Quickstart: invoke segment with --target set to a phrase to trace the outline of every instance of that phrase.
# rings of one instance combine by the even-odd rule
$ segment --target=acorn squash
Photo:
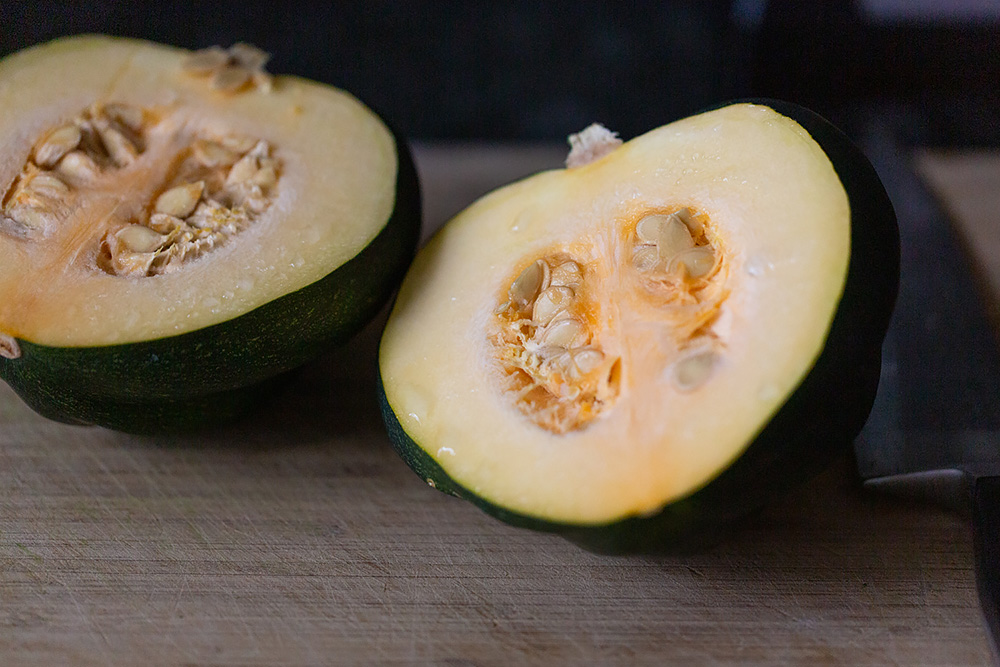
[[[491,514],[514,525],[558,533],[596,552],[683,550],[721,537],[732,524],[845,453],[868,416],[878,384],[882,343],[898,289],[898,231],[892,206],[870,162],[839,130],[808,110],[779,101],[736,102],[662,127],[623,144],[599,125],[573,137],[568,168],[538,174],[488,194],[451,220],[419,253],[401,288],[379,347],[383,414],[392,443],[404,460],[430,485],[473,502]]]
[[[88,36],[62,39],[8,56],[0,65],[0,375],[39,413],[60,421],[101,425],[126,431],[155,432],[215,424],[243,413],[274,386],[269,380],[309,360],[330,345],[344,341],[371,319],[397,286],[415,251],[420,223],[418,183],[407,147],[374,113],[350,95],[331,87],[290,76],[271,77],[263,68],[268,55],[247,44],[192,52],[135,40]]]

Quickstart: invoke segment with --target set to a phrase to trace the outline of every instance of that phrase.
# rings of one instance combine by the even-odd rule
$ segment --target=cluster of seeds
[[[689,347],[699,348],[704,341],[698,339],[706,327],[718,314],[722,304],[728,295],[724,254],[720,252],[704,215],[694,213],[686,207],[668,214],[654,213],[643,216],[629,233],[631,260],[632,266],[637,272],[647,297],[659,305],[661,317],[672,326],[678,341]]]
[[[595,417],[617,394],[617,371],[620,365],[617,358],[611,358],[592,339],[586,316],[588,305],[582,295],[583,271],[579,263],[565,256],[551,256],[533,262],[519,274],[508,289],[508,300],[495,311],[501,325],[496,342],[504,369],[520,410],[541,426],[558,433],[581,427]]]
[[[716,266],[715,253],[705,234],[705,227],[687,207],[668,215],[654,214],[643,217],[636,225],[632,261],[634,266],[643,273],[668,279],[692,281],[707,278]]]
[[[271,56],[255,46],[243,43],[238,43],[231,46],[228,50],[215,46],[197,51],[183,62],[183,69],[192,75],[208,77],[210,87],[224,93],[236,93],[251,85],[264,92],[269,92],[272,85],[271,77],[263,68]]]
[[[718,342],[704,328],[716,315],[727,294],[722,281],[710,282],[711,278],[719,273],[722,264],[700,217],[686,207],[669,214],[654,213],[641,218],[635,227],[632,250],[632,263],[663,302],[663,316],[674,324],[675,337],[681,346],[680,355],[670,368],[673,383],[680,391],[690,391],[702,385],[711,375],[720,356]]]
[[[115,275],[142,276],[173,272],[183,264],[222,244],[225,240],[245,228],[268,208],[274,197],[280,166],[267,142],[244,136],[232,135],[219,138],[199,138],[193,142],[187,154],[180,162],[171,183],[154,201],[146,222],[134,222],[107,234],[102,241],[98,262],[104,270]]]
[[[584,265],[566,253],[555,252],[532,262],[513,279],[507,290],[505,302],[494,311],[498,324],[492,339],[507,384],[505,388],[522,414],[550,432],[563,433],[582,428],[612,405],[619,395],[622,370],[622,355],[614,353],[616,335],[598,333],[599,300],[588,287]],[[705,384],[720,364],[724,347],[711,328],[728,294],[724,255],[705,217],[683,208],[670,213],[651,213],[624,227],[625,253],[619,258],[629,270],[620,275],[636,277],[636,299],[655,308],[648,316],[662,322],[669,338],[659,353],[667,365],[662,372],[680,392],[692,391]],[[591,275],[591,286],[601,282]]]
[[[48,132],[36,145],[22,170],[3,199],[3,228],[8,232],[27,237],[45,236],[72,211],[75,197],[103,173],[132,165],[145,150],[145,136],[151,120],[141,108],[122,104],[95,104],[71,121]]]
[[[140,218],[117,225],[100,240],[96,265],[110,274],[126,276],[144,276],[174,271],[184,263],[216,247],[257,219],[273,202],[281,166],[268,143],[253,137],[232,134],[223,136],[191,136],[181,154],[171,157],[172,169],[165,185]],[[88,196],[114,188],[114,175],[119,172],[127,179],[130,167],[146,158],[147,141],[158,117],[150,111],[124,104],[94,104],[73,120],[46,133],[33,148],[29,158],[3,198],[0,231],[34,240],[48,236],[76,211],[84,209]]]

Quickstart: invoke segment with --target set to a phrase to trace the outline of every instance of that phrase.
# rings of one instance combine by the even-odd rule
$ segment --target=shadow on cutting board
[[[377,399],[377,348],[388,311],[385,307],[382,312],[350,341],[297,369],[290,371],[276,381],[274,394],[255,407],[252,414],[233,423],[190,433],[155,436],[120,436],[136,442],[180,449],[231,448],[259,451],[322,443],[331,448],[353,446],[360,438],[373,439],[384,437],[384,428]]]

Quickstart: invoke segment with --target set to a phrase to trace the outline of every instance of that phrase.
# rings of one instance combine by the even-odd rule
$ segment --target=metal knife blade
[[[982,305],[966,258],[958,246],[946,217],[910,167],[899,159],[893,138],[874,132],[866,146],[896,208],[900,226],[901,250],[901,282],[897,305],[883,349],[883,362],[879,390],[870,418],[854,446],[858,468],[867,488],[890,493],[921,497],[965,513],[973,519],[980,599],[995,651],[1000,644],[1000,378],[1000,351]]]

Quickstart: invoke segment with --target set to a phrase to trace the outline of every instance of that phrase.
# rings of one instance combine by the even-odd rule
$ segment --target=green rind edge
[[[400,283],[416,251],[422,222],[419,182],[409,148],[398,134],[394,134],[398,163],[394,209],[387,223],[371,242],[354,257],[319,280],[228,321],[180,335],[153,340],[99,347],[52,347],[18,339],[21,355],[15,359],[0,358],[0,376],[38,413],[53,420],[78,424],[92,424],[133,433],[154,433],[188,430],[232,420],[248,412],[275,383],[267,381],[312,359],[328,347],[345,342],[377,314]]]
[[[826,152],[848,195],[851,211],[851,254],[845,286],[824,347],[808,374],[747,448],[736,460],[695,493],[669,504],[653,516],[631,517],[600,525],[565,524],[510,511],[460,486],[402,428],[388,401],[380,376],[379,390],[382,413],[393,448],[416,474],[440,490],[470,501],[489,514],[511,525],[560,535],[590,551],[609,554],[689,552],[719,541],[732,531],[733,525],[823,470],[838,456],[847,452],[869,416],[881,373],[881,350],[898,291],[900,253],[898,228],[894,208],[873,166],[857,146],[837,128],[816,113],[794,104],[777,100],[755,99],[730,102],[718,106],[747,102],[764,105],[798,122]]]

